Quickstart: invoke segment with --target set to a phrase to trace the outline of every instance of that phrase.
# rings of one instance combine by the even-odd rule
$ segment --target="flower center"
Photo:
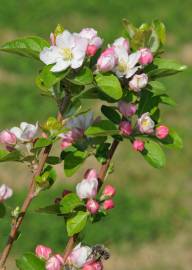
[[[123,73],[126,72],[127,68],[127,63],[123,60],[121,60],[118,65],[118,70]]]
[[[147,119],[146,119],[142,121],[142,126],[144,127],[148,127],[150,125],[150,121]]]
[[[64,48],[63,51],[63,56],[65,60],[72,60],[73,56],[71,49],[67,48]]]

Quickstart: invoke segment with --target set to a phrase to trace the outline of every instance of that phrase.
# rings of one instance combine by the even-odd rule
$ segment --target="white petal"
[[[79,50],[83,52],[87,52],[86,51],[88,44],[88,40],[79,36],[80,35],[74,35],[75,45],[75,49]]]
[[[138,50],[138,52],[133,53],[129,55],[128,62],[129,67],[131,68],[135,66],[138,62],[141,55],[141,54]]]
[[[14,127],[9,130],[14,134],[16,134],[14,135],[18,138],[16,139],[22,140],[21,136],[23,131],[19,128],[18,127]]]
[[[26,128],[30,125],[32,125],[26,122],[21,122],[20,126],[21,130],[27,129]]]
[[[61,34],[57,35],[56,40],[56,45],[60,48],[70,48],[74,46],[74,39],[73,35],[68,31],[66,30]]]
[[[133,68],[129,70],[128,71],[126,74],[126,78],[129,78],[134,75],[137,71],[139,67],[134,67],[136,68]]]
[[[70,65],[71,62],[69,61],[59,60],[51,69],[52,72],[60,72],[67,69]]]
[[[84,58],[80,59],[73,59],[71,63],[71,67],[74,69],[76,69],[82,66],[84,59]]]
[[[43,50],[42,52],[41,50],[40,56],[40,60],[46,64],[47,65],[56,63],[58,59],[62,57],[60,53],[60,51],[56,46],[52,46],[49,48],[45,47]]]

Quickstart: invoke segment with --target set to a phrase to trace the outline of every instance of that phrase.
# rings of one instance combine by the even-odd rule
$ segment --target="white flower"
[[[83,28],[79,34],[82,38],[84,38],[88,40],[88,44],[91,45],[95,45],[98,50],[101,46],[103,42],[101,38],[97,35],[97,31],[95,29],[91,28],[84,28],[84,30]]]
[[[45,63],[47,65],[51,64],[55,64],[51,69],[52,72],[60,72],[67,69],[69,67],[73,68],[71,69],[76,69],[82,66],[86,53],[86,48],[87,50],[88,43],[87,39],[83,38],[78,34],[73,34],[66,30],[61,34],[57,35],[56,40],[56,45],[49,48],[47,47],[46,46],[40,54],[40,57],[41,61]]]
[[[128,53],[124,47],[113,47],[115,48],[115,52],[118,58],[118,63],[114,69],[114,71],[118,77],[124,77],[129,78],[135,74],[139,67],[135,65],[138,63],[140,56],[141,53],[138,51],[129,55],[128,54]]]
[[[79,269],[83,267],[87,261],[89,256],[91,255],[92,249],[90,247],[86,246],[81,246],[81,243],[75,247],[71,253],[68,258],[68,263]]]
[[[141,74],[135,74],[129,83],[129,85],[130,89],[136,92],[142,91],[140,90],[146,86],[148,82],[148,78],[147,74],[143,73]]]
[[[141,133],[145,133],[148,134],[152,133],[155,125],[154,121],[151,118],[149,112],[145,112],[147,113],[142,114],[140,118],[138,120],[138,126]]]
[[[94,123],[94,119],[93,112],[89,112],[85,114],[82,114],[73,119],[72,119],[68,121],[67,126],[69,128],[77,128],[84,131],[85,130],[89,127]]]
[[[98,182],[97,178],[92,178],[90,179],[83,179],[81,182],[77,184],[76,188],[76,192],[79,197],[79,198],[83,199],[90,198],[94,198],[96,196],[98,187]]]
[[[11,197],[13,193],[13,190],[4,184],[0,186],[0,201],[6,200],[7,199]]]
[[[19,140],[22,142],[28,142],[32,140],[37,134],[38,128],[38,123],[35,124],[37,125],[33,125],[25,122],[23,122],[20,124],[20,128],[18,127],[14,127],[10,129],[12,130],[10,130],[17,138]]]

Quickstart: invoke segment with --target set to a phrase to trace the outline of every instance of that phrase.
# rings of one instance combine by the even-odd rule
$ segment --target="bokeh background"
[[[49,34],[55,27],[57,23],[62,23],[67,30],[78,31],[84,27],[95,27],[108,43],[122,32],[121,19],[127,18],[137,24],[158,18],[163,21],[167,27],[168,34],[165,57],[176,59],[189,66],[188,70],[181,74],[163,80],[167,87],[169,93],[174,98],[178,105],[173,108],[163,106],[163,116],[166,124],[174,125],[184,140],[184,148],[180,151],[171,150],[167,152],[167,164],[165,169],[156,170],[148,166],[139,154],[133,152],[126,142],[120,147],[114,160],[116,171],[110,176],[109,181],[117,187],[116,208],[105,221],[87,229],[85,233],[85,243],[91,244],[104,242],[110,248],[112,255],[111,259],[106,263],[105,269],[132,270],[191,270],[192,258],[192,174],[191,166],[192,158],[191,140],[192,134],[191,124],[192,120],[192,83],[192,32],[191,0],[163,0],[159,1],[149,0],[79,0],[0,0],[0,44],[15,38],[33,34],[48,38]],[[50,100],[40,96],[34,83],[40,64],[32,60],[1,53],[0,58],[0,129],[9,128],[21,121],[35,122],[39,118],[42,122],[47,116],[55,114],[56,110],[55,104]],[[36,206],[49,204],[60,193],[64,186],[70,186],[74,179],[65,179],[62,168],[58,168],[58,181],[51,191],[45,192],[32,204],[22,228],[22,233],[15,245],[11,254],[8,270],[15,270],[13,259],[18,257],[25,251],[33,250],[36,245],[40,243],[52,246],[57,252],[62,251],[66,240],[66,235],[62,219],[55,217],[43,215],[39,216],[35,212]],[[21,165],[9,163],[0,165],[0,183],[8,183],[15,191],[15,195],[7,202],[10,207],[20,205],[23,199],[30,180],[30,172]],[[9,227],[9,215],[0,224],[0,251],[5,242]],[[83,171],[74,177],[77,181],[81,179]],[[88,161],[85,167],[92,165],[94,161]]]

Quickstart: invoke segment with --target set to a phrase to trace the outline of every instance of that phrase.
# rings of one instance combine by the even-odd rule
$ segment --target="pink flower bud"
[[[155,125],[154,121],[150,118],[150,116],[149,112],[142,114],[140,118],[138,120],[138,127],[141,133],[150,134],[152,133]]]
[[[67,263],[70,265],[72,265],[76,268],[81,269],[84,265],[88,263],[89,257],[91,254],[92,253],[92,249],[90,247],[86,246],[81,246],[81,243],[80,243],[73,249],[71,253],[67,259]]]
[[[94,198],[96,196],[98,187],[98,180],[95,178],[91,178],[89,179],[84,179],[78,184],[77,184],[76,188],[76,192],[79,197],[79,198],[83,199],[90,198]]]
[[[136,92],[140,92],[142,88],[143,88],[147,85],[148,81],[148,76],[144,73],[140,74],[136,74],[129,83],[129,85],[130,89]]]
[[[86,52],[87,56],[91,56],[90,57],[95,55],[97,51],[97,49],[96,45],[88,45]]]
[[[86,207],[88,211],[92,214],[96,214],[98,211],[100,206],[99,206],[98,202],[92,199],[89,199],[86,204]]]
[[[169,133],[169,131],[168,127],[164,126],[165,125],[160,125],[160,126],[156,128],[155,133],[156,137],[160,139],[163,139],[167,137]]]
[[[50,37],[50,42],[52,46],[55,46],[56,44],[56,39],[55,34],[51,32]]]
[[[116,189],[111,185],[106,185],[103,192],[103,195],[111,197],[115,195],[116,191]]]
[[[13,193],[13,190],[4,184],[0,186],[0,202],[1,202],[11,197]]]
[[[48,260],[52,252],[52,249],[48,247],[42,245],[38,245],[35,250],[35,252],[36,256],[42,259],[47,260]]]
[[[115,51],[113,47],[109,47],[111,48],[108,48],[104,51],[102,53],[99,58],[97,62],[97,69],[102,72],[105,72],[110,71],[114,68],[117,63],[117,57],[115,53]]]
[[[122,135],[126,136],[130,136],[132,132],[132,127],[130,122],[126,121],[121,121],[119,125],[119,128],[122,134]]]
[[[144,149],[144,145],[145,145],[144,141],[137,139],[133,142],[133,149],[137,151],[142,152]]]
[[[151,63],[152,63],[153,59],[153,55],[150,49],[148,48],[142,48],[141,50],[140,48],[141,55],[139,61],[140,64],[143,65],[147,65]]]
[[[98,262],[95,262],[91,264],[85,264],[83,268],[83,270],[103,270],[103,265],[101,261],[96,261]]]
[[[84,177],[84,178],[88,180],[93,178],[97,178],[98,177],[97,173],[95,169],[89,169],[85,172]]]
[[[106,211],[107,210],[111,209],[115,207],[115,205],[112,199],[109,199],[105,201],[104,200],[103,207]]]
[[[137,110],[137,105],[130,103],[129,103],[125,101],[120,101],[118,104],[118,108],[121,114],[125,117],[129,117],[135,114]]]
[[[62,270],[63,268],[64,262],[62,257],[60,256],[62,255],[57,254],[55,255],[51,257],[50,257],[46,263],[46,270]]]
[[[7,130],[3,130],[5,131],[0,132],[0,143],[7,145],[15,145],[17,143],[17,139],[15,135],[16,134],[14,134],[11,132]]]

